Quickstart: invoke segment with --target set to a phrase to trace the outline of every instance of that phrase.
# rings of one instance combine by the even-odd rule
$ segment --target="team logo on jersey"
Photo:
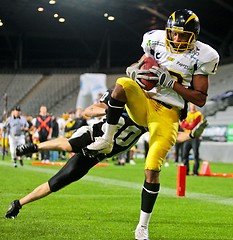
[[[167,59],[169,61],[174,62],[175,58],[173,58],[170,56],[168,56]]]
[[[151,46],[151,40],[149,40],[148,39],[147,46]]]
[[[158,59],[162,58],[161,57],[161,53],[159,52],[158,52],[155,54],[155,58]]]
[[[184,63],[183,63],[179,61],[178,60],[176,64],[180,67],[187,70],[192,70],[192,67],[189,66]]]

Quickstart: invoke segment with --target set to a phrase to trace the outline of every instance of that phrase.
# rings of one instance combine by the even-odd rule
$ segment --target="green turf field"
[[[24,206],[15,220],[5,219],[4,215],[11,201],[20,198],[51,177],[60,167],[40,167],[31,165],[31,161],[25,160],[25,167],[14,168],[8,157],[0,161],[0,239],[9,240],[20,239],[38,239],[103,240],[134,240],[134,230],[137,224],[140,210],[140,201],[141,187],[144,180],[143,165],[144,159],[136,159],[136,165],[116,166],[110,159],[108,167],[95,167],[81,180],[72,184],[58,192],[50,195],[48,197]],[[177,167],[171,162],[168,168],[163,167],[161,175],[161,191],[154,209],[149,228],[150,240],[167,240],[186,239],[207,240],[211,239],[220,240],[233,239],[233,178],[207,177],[196,177],[188,176],[186,184],[186,197],[176,197],[176,181]],[[211,171],[218,173],[233,173],[233,164],[210,163]]]

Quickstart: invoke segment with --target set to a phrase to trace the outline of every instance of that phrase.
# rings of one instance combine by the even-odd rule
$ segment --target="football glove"
[[[165,67],[161,67],[153,66],[152,67],[150,70],[150,72],[154,74],[157,78],[153,80],[157,80],[158,81],[158,85],[160,85],[167,88],[173,88],[175,81],[175,79],[173,79],[168,71]]]
[[[204,130],[208,125],[207,119],[204,119],[204,120],[198,123],[192,130],[189,135],[191,139],[192,138],[193,140],[193,138],[197,138],[200,137]]]
[[[126,72],[127,76],[139,83],[141,85],[140,79],[143,79],[151,81],[157,80],[159,78],[156,76],[148,76],[144,74],[149,74],[152,72],[148,69],[149,70],[140,69],[144,63],[144,60],[142,60],[137,63],[128,67],[127,66]]]

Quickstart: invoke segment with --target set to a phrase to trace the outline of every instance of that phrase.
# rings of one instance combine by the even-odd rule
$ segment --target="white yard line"
[[[142,184],[113,179],[104,178],[96,176],[87,175],[81,179],[92,182],[100,183],[103,185],[112,185],[124,187],[132,189],[140,189],[142,188]],[[233,198],[228,198],[215,195],[211,194],[207,194],[191,192],[186,192],[186,198],[193,199],[197,199],[202,201],[211,202],[219,204],[229,205],[233,206]],[[45,168],[39,168],[31,166],[24,166],[23,169],[26,170],[46,173],[51,175],[55,174],[58,170],[58,169],[54,170]],[[160,195],[161,194],[167,195],[170,197],[177,197],[176,194],[176,190],[171,188],[161,187]],[[1,161],[0,160],[0,165],[3,165],[12,167],[12,163]],[[21,167],[20,165],[19,168]]]

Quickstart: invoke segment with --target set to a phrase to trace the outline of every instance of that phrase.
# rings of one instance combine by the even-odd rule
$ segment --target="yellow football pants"
[[[136,82],[131,79],[126,77],[118,78],[116,83],[122,86],[126,94],[127,99],[126,108],[129,115],[134,122],[141,126],[148,127],[150,135],[149,144],[149,151],[147,156],[145,165],[145,169],[151,170],[160,171],[164,159],[168,153],[171,147],[175,144],[178,130],[179,118],[179,109],[175,107],[169,109],[164,106],[160,103],[155,100],[150,98],[140,87]]]

